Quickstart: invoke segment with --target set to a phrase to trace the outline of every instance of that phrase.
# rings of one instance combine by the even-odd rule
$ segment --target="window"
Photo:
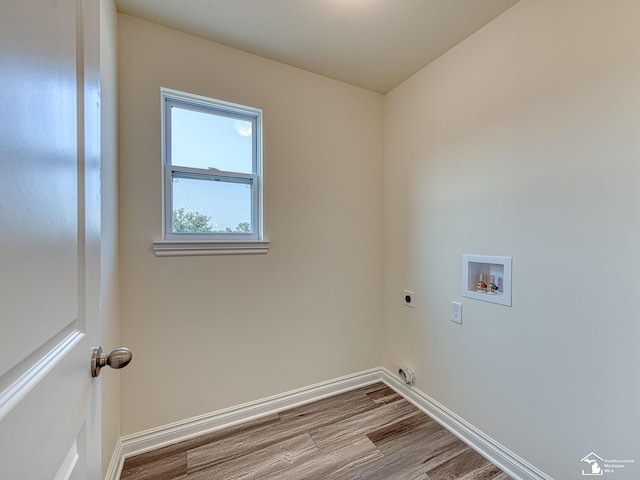
[[[169,254],[167,249],[175,253],[176,244],[180,250],[186,246],[194,254],[217,253],[210,250],[223,250],[227,253],[262,253],[253,250],[269,244],[262,241],[262,147],[261,143],[262,113],[259,109],[238,105],[162,88],[163,111],[162,122],[163,133],[164,227],[164,242],[154,242],[156,254]]]

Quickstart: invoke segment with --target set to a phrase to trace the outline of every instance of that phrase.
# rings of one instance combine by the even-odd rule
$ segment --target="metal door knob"
[[[132,352],[128,348],[120,347],[114,350],[107,355],[102,352],[101,346],[93,347],[91,362],[91,371],[92,377],[98,377],[100,373],[101,368],[107,365],[115,369],[123,368],[129,364],[132,358]]]

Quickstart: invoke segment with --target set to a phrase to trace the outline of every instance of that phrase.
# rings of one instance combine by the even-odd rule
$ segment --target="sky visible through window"
[[[171,164],[207,170],[214,169],[230,172],[251,174],[253,170],[252,122],[244,120],[175,107],[171,108]],[[251,186],[246,184],[179,178],[173,178],[173,211],[183,208],[185,212],[197,212],[210,218],[209,223],[214,231],[236,230],[237,226],[244,222],[251,223]]]

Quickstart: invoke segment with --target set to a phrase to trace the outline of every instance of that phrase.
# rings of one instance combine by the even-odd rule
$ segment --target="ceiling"
[[[485,25],[515,4],[519,0],[115,0],[119,11],[312,72],[377,92],[386,93],[426,65]]]

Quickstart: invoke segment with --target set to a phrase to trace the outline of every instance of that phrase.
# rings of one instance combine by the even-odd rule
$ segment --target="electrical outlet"
[[[413,308],[415,308],[414,301],[415,303],[415,292],[411,291],[405,290],[403,292],[403,299],[404,305]]]
[[[451,321],[456,322],[454,323],[462,324],[462,304],[458,302],[452,301],[451,304]]]

